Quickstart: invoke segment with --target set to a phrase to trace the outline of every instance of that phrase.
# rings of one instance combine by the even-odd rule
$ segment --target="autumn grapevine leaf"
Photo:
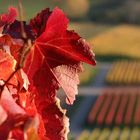
[[[29,140],[34,138],[44,140],[60,140],[67,139],[67,134],[69,130],[69,120],[66,116],[66,110],[63,110],[60,106],[60,100],[56,97],[56,93],[59,88],[62,87],[66,94],[66,102],[72,105],[75,99],[75,95],[78,94],[77,86],[79,82],[78,74],[82,71],[82,62],[89,63],[87,64],[95,65],[94,53],[90,49],[89,44],[76,33],[72,31],[67,30],[68,24],[68,20],[64,14],[60,9],[56,7],[52,12],[47,8],[37,15],[35,18],[31,19],[30,24],[23,23],[24,30],[27,38],[23,38],[22,34],[22,30],[20,25],[20,21],[16,20],[8,21],[4,22],[1,20],[0,22],[3,29],[2,31],[2,35],[0,38],[0,55],[2,62],[0,60],[0,67],[1,73],[0,77],[1,83],[0,116],[3,111],[3,120],[0,124],[0,130],[7,128],[7,125],[12,125],[3,137],[9,138],[13,138],[18,139],[22,137]],[[7,95],[5,98],[10,100],[8,105],[6,110],[5,108],[5,100],[3,101],[4,94]],[[15,18],[15,14],[11,14],[11,10],[10,13],[5,15],[10,19]],[[12,106],[15,106],[14,114],[11,110]],[[6,67],[8,69],[8,73],[2,69]],[[13,116],[12,119],[9,119],[8,115]],[[19,119],[17,120],[15,119],[18,114]],[[22,121],[21,125],[16,125],[17,123],[20,124],[21,119]],[[13,124],[11,124],[12,120],[15,120]],[[24,110],[22,111],[19,114],[19,110]]]

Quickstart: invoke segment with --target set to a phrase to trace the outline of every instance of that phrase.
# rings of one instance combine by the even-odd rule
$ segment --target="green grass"
[[[58,0],[22,0],[22,4],[24,13],[24,16],[25,20],[29,20],[32,16],[33,17],[39,12],[44,9],[48,7],[52,8],[51,9],[57,6],[59,6],[61,9],[63,6],[63,2],[62,2]],[[0,12],[4,12],[8,10],[6,9],[10,6],[13,6],[18,7],[18,0],[0,0]]]
[[[90,43],[94,45],[93,49],[99,61],[100,60],[107,61],[125,59],[140,59],[140,53],[139,55],[140,49],[140,40],[139,42],[140,36],[140,26],[130,25],[119,25],[106,32],[104,32],[94,37],[94,36],[90,39]]]
[[[84,70],[80,75],[80,86],[85,86],[91,83],[92,82],[94,82],[94,80],[99,71],[96,67],[93,67],[88,65],[84,65]]]
[[[73,135],[70,133],[68,135],[68,140],[75,140]]]

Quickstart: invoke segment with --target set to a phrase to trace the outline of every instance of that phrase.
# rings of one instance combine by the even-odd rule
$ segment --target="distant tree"
[[[90,4],[90,8],[88,13],[89,19],[94,20],[92,21],[107,22],[123,22],[136,23],[140,23],[140,15],[139,17],[140,9],[140,0],[107,0],[89,0]]]
[[[87,0],[67,0],[66,3],[66,9],[65,9],[67,13],[67,15],[71,17],[71,18],[78,19],[85,18],[89,9],[90,5],[89,6],[89,1]]]

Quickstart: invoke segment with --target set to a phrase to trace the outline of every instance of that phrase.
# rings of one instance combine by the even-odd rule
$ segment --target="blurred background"
[[[68,109],[67,114],[70,118],[71,127],[70,128],[69,140],[140,140],[140,60],[140,0],[23,0],[24,16],[25,20],[29,21],[29,19],[37,14],[41,9],[48,7],[52,9],[56,6],[62,8],[70,20],[70,24],[69,29],[73,29],[77,32],[91,44],[93,50],[96,55],[97,65],[93,67],[85,65],[85,71],[80,75],[81,83],[79,87],[79,94],[73,106],[66,105],[64,100],[62,100],[62,107]],[[17,6],[17,0],[0,0],[0,13],[5,12],[8,6],[12,5]],[[61,97],[63,99],[63,93]]]

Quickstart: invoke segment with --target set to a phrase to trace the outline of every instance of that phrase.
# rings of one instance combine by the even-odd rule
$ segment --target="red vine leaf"
[[[38,37],[39,36],[44,32],[46,25],[46,23],[51,13],[52,13],[49,8],[47,8],[42,11],[40,12],[42,13],[38,13],[36,17],[30,20],[30,25],[36,37],[37,36]]]
[[[16,62],[13,57],[8,54],[9,53],[3,52],[0,48],[0,80],[4,82],[3,83],[4,85],[5,81],[7,81],[10,76],[15,70]],[[17,81],[16,77],[14,75],[11,80],[8,82],[11,83],[13,85],[17,85],[18,84]]]
[[[1,104],[0,106],[0,119],[1,117],[0,121],[0,125],[6,120],[8,116],[7,113],[2,106]]]
[[[76,64],[72,66],[68,65],[70,66],[65,65],[59,66],[53,69],[54,74],[56,75],[57,79],[65,92],[67,95],[66,102],[69,104],[73,104],[73,102],[75,99],[75,95],[79,94],[78,93],[77,85],[79,84],[79,78],[78,74],[82,71],[82,67],[80,65],[76,65]]]
[[[62,138],[65,139],[68,132],[68,125],[69,123],[67,118],[65,115],[65,111],[60,108],[56,96],[56,92],[60,86],[63,88],[67,95],[67,103],[72,104],[75,99],[75,94],[77,94],[77,84],[79,84],[78,74],[81,70],[80,62],[85,62],[90,64],[95,65],[95,61],[93,52],[90,49],[89,45],[84,40],[80,38],[80,36],[72,31],[68,31],[67,28],[68,24],[68,20],[64,14],[59,8],[55,8],[53,12],[46,19],[46,24],[44,32],[35,40],[35,45],[31,49],[26,61],[25,65],[24,70],[28,77],[31,84],[30,89],[32,93],[36,95],[35,101],[37,109],[40,114],[44,124],[44,128],[46,129],[46,134],[47,138],[49,138],[53,140]],[[32,25],[33,30],[40,33],[35,25]],[[37,19],[41,19],[39,18],[37,15]],[[67,121],[67,127],[66,123]]]
[[[36,75],[35,79],[41,79],[40,81],[38,80],[34,80],[34,84],[40,85],[38,87],[43,89],[47,88],[48,90],[50,85],[54,83],[48,84],[46,83],[51,82],[51,79],[55,80],[63,89],[64,87],[66,92],[66,88],[62,85],[61,79],[59,82],[59,79],[53,71],[52,69],[58,66],[65,65],[69,65],[72,67],[74,67],[81,61],[94,65],[95,65],[94,55],[91,51],[89,45],[83,40],[75,33],[71,31],[67,31],[68,21],[64,14],[60,9],[56,8],[55,8],[53,12],[51,14],[46,23],[46,27],[44,32],[37,38],[36,43],[34,48],[32,48],[31,52],[28,58],[27,59],[27,63],[25,69],[26,72],[28,76],[32,79],[34,78],[34,75]],[[39,77],[38,78],[40,72],[40,76],[43,73],[42,79]],[[40,84],[41,80],[44,84],[41,85]],[[79,84],[76,81],[75,84]],[[37,72],[38,74],[34,74]]]
[[[12,96],[10,92],[7,87],[4,87],[3,92],[2,90],[0,101],[0,105],[5,113],[4,112],[2,118],[6,116],[5,120],[4,121],[0,126],[0,132],[4,132],[5,133],[0,133],[0,140],[7,140],[8,137],[10,132],[14,127],[15,129],[15,126],[19,124],[19,125],[23,125],[24,123],[24,121],[26,121],[28,117],[27,116],[25,112],[19,105],[15,103],[15,101]]]
[[[17,15],[17,10],[15,8],[11,7],[9,7],[8,12],[7,14],[1,14],[0,17],[0,27],[4,26],[5,25],[10,24],[14,22]]]
[[[11,94],[8,89],[5,87],[3,91],[1,96],[0,103],[6,111],[7,113],[15,115],[16,114],[20,114],[25,115],[25,112],[20,106],[16,104],[12,96],[11,97],[12,92]]]

